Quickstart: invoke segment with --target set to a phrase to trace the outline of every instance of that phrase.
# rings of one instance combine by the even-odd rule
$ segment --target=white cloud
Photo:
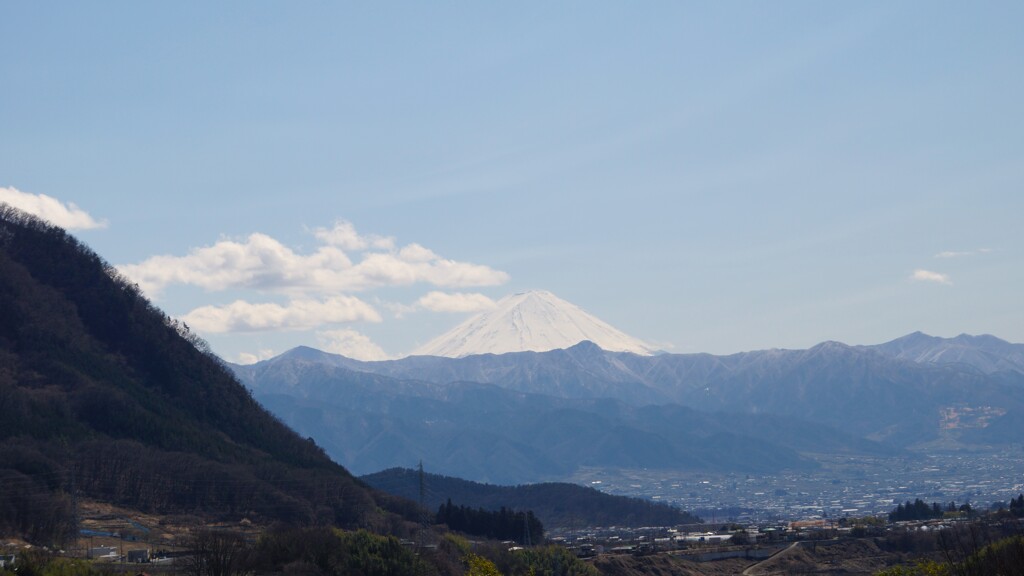
[[[273,350],[267,349],[260,349],[256,354],[242,352],[238,354],[237,360],[239,364],[246,365],[250,365],[273,357],[277,354]]]
[[[411,263],[418,263],[429,262],[439,258],[436,254],[420,245],[413,243],[402,248],[399,252],[398,256],[403,261]]]
[[[83,230],[101,228],[107,227],[106,221],[97,220],[73,203],[65,203],[44,194],[34,194],[23,192],[12,187],[0,187],[0,203],[6,203],[14,207],[43,219],[57,226],[70,230]]]
[[[912,279],[918,281],[924,281],[945,284],[952,284],[950,277],[946,274],[920,269],[916,269],[911,276]]]
[[[344,329],[316,332],[322,350],[342,355],[349,358],[367,361],[385,360],[389,358],[384,351],[368,337],[352,329]]]
[[[323,301],[308,299],[294,300],[283,306],[275,303],[252,303],[240,300],[226,306],[204,306],[191,311],[182,318],[185,323],[197,330],[210,333],[297,330],[311,329],[323,325],[358,321],[381,322],[381,317],[374,308],[357,298],[348,296],[337,296]]]
[[[446,293],[438,291],[432,291],[419,299],[416,303],[418,307],[436,312],[477,312],[492,309],[496,306],[495,302],[482,294],[474,293]]]
[[[345,221],[337,221],[332,229],[320,228],[314,229],[314,235],[325,244],[338,247],[347,251],[362,251],[372,247],[377,249],[394,250],[395,243],[393,238],[373,235],[359,235],[352,223]]]
[[[185,256],[154,256],[138,264],[120,266],[119,270],[138,284],[150,295],[158,294],[165,286],[176,284],[191,285],[214,291],[242,288],[289,294],[322,294],[368,290],[373,288],[426,283],[442,287],[490,286],[505,283],[509,275],[487,266],[445,259],[418,244],[410,244],[395,252],[391,239],[358,235],[349,223],[340,223],[330,230],[319,229],[314,235],[325,244],[309,255],[298,254],[269,235],[254,233],[243,241],[222,240],[210,246],[194,249]],[[344,251],[345,247],[365,249],[360,262],[354,263]]]

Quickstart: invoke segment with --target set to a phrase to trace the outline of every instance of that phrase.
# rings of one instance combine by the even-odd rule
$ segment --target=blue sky
[[[1024,342],[1024,263],[1021,218],[1024,213],[1024,38],[1019,32],[1024,6],[1017,2],[711,2],[587,3],[367,3],[201,2],[3,3],[0,12],[0,198],[48,212],[144,287],[158,305],[195,327],[228,361],[251,360],[304,344],[369,358],[405,354],[508,293],[548,289],[628,333],[672,351],[725,353],[772,347],[800,348],[831,339],[857,344],[879,343],[916,330],[942,336],[980,332]],[[72,204],[83,214],[65,221]]]

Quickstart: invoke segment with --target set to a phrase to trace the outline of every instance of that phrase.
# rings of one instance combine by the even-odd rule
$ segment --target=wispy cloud
[[[416,301],[416,307],[436,312],[455,312],[459,313],[476,312],[492,309],[496,306],[495,302],[483,294],[473,293],[447,293],[433,290]]]
[[[246,365],[254,364],[260,361],[274,357],[276,355],[274,351],[270,349],[262,349],[255,353],[247,353],[245,352],[239,353],[237,358],[239,364]]]
[[[96,219],[73,203],[65,203],[44,194],[33,194],[21,191],[12,187],[0,187],[0,203],[6,203],[14,207],[43,219],[57,226],[70,230],[82,230],[104,228],[108,222]]]
[[[937,283],[949,285],[953,283],[947,274],[921,269],[915,269],[911,276],[912,280]]]
[[[382,348],[377,345],[367,336],[355,330],[348,328],[317,332],[320,347],[325,351],[340,354],[348,358],[369,361],[385,360],[389,358]]]
[[[240,300],[225,306],[204,306],[191,311],[182,318],[185,323],[200,331],[214,333],[237,332],[248,332],[313,329],[319,326],[360,321],[381,322],[381,317],[373,307],[357,298],[349,296],[336,296],[323,301],[308,299],[294,300],[285,305],[274,303],[252,303]]]
[[[940,252],[934,255],[935,258],[945,259],[954,258],[958,258],[990,253],[992,250],[988,248],[980,248],[980,249],[964,251],[946,251]]]
[[[409,314],[417,312],[420,310],[415,304],[407,304],[399,302],[385,301],[378,299],[374,303],[389,311],[395,319],[403,319]]]
[[[150,295],[159,294],[162,289],[173,284],[193,285],[212,291],[235,289],[253,289],[266,292],[292,294],[322,294],[359,291],[388,286],[404,286],[420,283],[449,288],[500,285],[508,280],[508,274],[486,266],[447,259],[414,242],[396,250],[392,239],[374,236],[360,236],[350,223],[340,222],[331,229],[318,229],[314,234],[323,244],[310,254],[300,254],[268,235],[255,233],[241,241],[224,239],[210,246],[194,249],[185,256],[154,256],[138,264],[119,266],[119,270],[137,283]],[[361,259],[354,263],[345,250],[359,252]]]

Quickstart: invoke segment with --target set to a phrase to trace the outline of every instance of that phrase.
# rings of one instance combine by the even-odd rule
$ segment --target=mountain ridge
[[[236,369],[241,380],[251,387],[258,399],[305,435],[312,436],[339,461],[361,474],[395,466],[404,467],[421,460],[445,474],[486,482],[523,483],[564,477],[577,466],[602,466],[762,471],[814,466],[797,453],[800,449],[892,455],[891,449],[791,417],[700,412],[681,406],[639,406],[623,400],[584,394],[585,386],[572,390],[563,385],[545,395],[527,387],[516,389],[464,378],[457,365],[496,362],[536,362],[551,358],[578,368],[608,354],[592,344],[580,344],[574,359],[572,351],[479,356],[462,359],[415,357],[400,361],[365,363],[329,356],[326,363],[289,362],[287,356]],[[387,372],[408,362],[408,371],[423,378]],[[429,373],[432,363],[441,365],[434,380]],[[503,364],[498,369],[514,376],[525,371],[506,370]],[[807,438],[817,439],[817,445],[808,445]],[[643,357],[621,354],[638,361]]]
[[[971,335],[965,333],[951,338],[944,338],[931,336],[918,331],[885,343],[865,347],[902,359],[907,359],[918,363],[940,365],[956,365],[970,367],[986,374],[992,374],[1002,372],[1015,372],[1024,374],[1024,344],[1015,344],[989,334]]]
[[[595,464],[589,458],[603,448],[607,454],[599,465],[657,467],[685,464],[697,468],[720,469],[743,466],[721,457],[730,451],[760,471],[807,464],[800,455],[851,450],[877,454],[883,445],[897,451],[938,443],[949,446],[1002,445],[1024,441],[1024,430],[1015,424],[1024,416],[1024,376],[1012,371],[986,374],[979,369],[957,363],[914,362],[891,348],[849,345],[831,340],[803,350],[772,349],[719,356],[708,354],[666,354],[647,356],[602,350],[590,341],[553,351],[474,355],[461,358],[415,356],[399,360],[364,362],[326,354],[311,362],[312,351],[297,351],[304,361],[293,365],[285,355],[255,365],[235,367],[241,379],[280,416],[314,438],[338,438],[341,430],[363,443],[347,448],[321,442],[329,451],[336,448],[340,458],[358,458],[357,472],[413,464],[417,453],[429,456],[436,470],[474,480],[517,482],[562,478],[571,466]],[[507,457],[491,460],[473,442],[487,438]],[[356,415],[339,406],[334,397],[365,404],[369,411]],[[413,460],[382,460],[373,447],[386,447]],[[452,455],[462,449],[480,461],[468,465]],[[453,452],[434,452],[425,438],[453,447]],[[281,387],[284,382],[298,383],[305,391],[301,397]],[[431,416],[428,421],[411,408],[413,399]],[[527,436],[515,428],[544,430],[541,436]],[[976,345],[998,343],[995,337],[969,340]],[[765,441],[756,458],[743,451]],[[734,428],[721,429],[713,414]],[[702,423],[690,428],[671,425],[682,422]],[[348,423],[333,432],[331,421]],[[294,374],[299,365],[310,380]]]

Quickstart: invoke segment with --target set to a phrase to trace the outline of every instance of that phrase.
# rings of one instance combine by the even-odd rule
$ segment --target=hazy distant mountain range
[[[989,336],[943,339],[914,334],[879,346],[852,346],[830,341],[806,350],[767,350],[723,356],[700,354],[643,356],[603,350],[588,341],[564,350],[474,355],[461,358],[415,357],[383,362],[362,362],[301,347],[253,366],[234,367],[239,376],[270,409],[303,434],[309,434],[337,460],[359,474],[424,461],[432,471],[482,481],[510,483],[562,478],[578,466],[765,471],[815,466],[808,453],[839,452],[882,454],[937,442],[949,445],[1018,443],[1024,440],[1024,374],[1013,360],[1020,347]],[[956,348],[955,362],[936,361]]]
[[[831,436],[830,449],[845,450],[857,440],[840,433],[771,416],[750,418],[707,415],[679,406],[635,408],[614,400],[579,400],[510,391],[495,386],[466,383],[436,386],[360,374],[336,367],[321,372],[316,366],[303,368],[305,380],[317,384],[287,394],[258,392],[255,397],[301,433],[310,435],[333,457],[358,474],[421,461],[432,471],[479,481],[510,484],[563,478],[580,466],[671,469],[683,466],[702,469],[756,471],[814,467],[813,463],[785,445],[765,438],[757,429],[762,426],[774,429],[768,436],[799,441],[806,437]],[[882,450],[881,446],[869,445],[866,450]]]

